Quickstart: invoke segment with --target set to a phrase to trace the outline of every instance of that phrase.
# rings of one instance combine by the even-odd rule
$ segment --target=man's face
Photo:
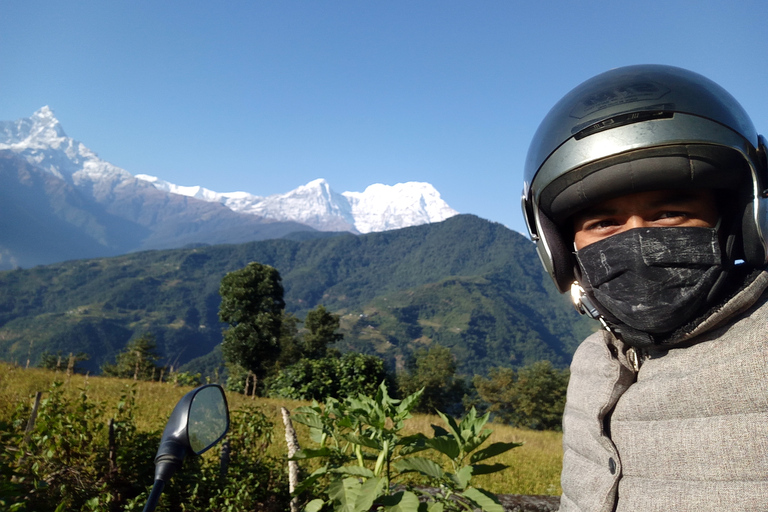
[[[718,219],[718,215],[715,197],[711,190],[665,190],[630,194],[601,202],[576,214],[573,219],[574,243],[577,250],[593,243],[630,229],[642,227],[714,227]]]

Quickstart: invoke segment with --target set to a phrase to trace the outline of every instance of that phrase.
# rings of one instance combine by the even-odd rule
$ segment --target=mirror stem
[[[160,480],[155,480],[151,491],[147,501],[143,510],[143,512],[153,512],[156,507],[163,490],[166,481]]]

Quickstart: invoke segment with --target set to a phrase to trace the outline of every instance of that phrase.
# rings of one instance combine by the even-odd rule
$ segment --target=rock
[[[505,512],[553,512],[558,510],[560,502],[560,496],[530,495],[497,495],[498,499],[504,508]]]

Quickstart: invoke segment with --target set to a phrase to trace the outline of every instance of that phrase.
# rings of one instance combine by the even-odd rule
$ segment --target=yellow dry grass
[[[176,403],[192,387],[177,387],[172,384],[78,375],[73,375],[68,380],[64,373],[33,368],[27,369],[0,362],[0,421],[7,420],[19,403],[26,402],[30,404],[36,391],[46,392],[55,380],[65,382],[65,393],[74,398],[86,386],[89,397],[105,405],[105,417],[112,417],[122,394],[133,387],[136,391],[136,404],[135,415],[137,427],[144,431],[161,430]],[[559,481],[562,458],[562,433],[531,431],[513,428],[506,425],[492,423],[487,426],[494,431],[488,443],[500,441],[509,442],[522,442],[523,446],[487,461],[507,464],[510,468],[494,474],[475,477],[472,484],[498,494],[534,494],[557,495],[561,493]],[[247,397],[234,393],[227,393],[230,410],[237,410],[248,404],[256,404],[275,425],[274,440],[268,451],[268,455],[283,457],[287,451],[280,409],[284,407],[291,411],[307,402]],[[405,423],[404,435],[417,432],[432,436],[431,424],[444,425],[439,417],[430,415],[416,415]],[[306,427],[295,425],[301,447],[312,447]]]

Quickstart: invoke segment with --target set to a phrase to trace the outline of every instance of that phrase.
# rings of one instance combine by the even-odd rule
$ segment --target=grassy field
[[[138,428],[146,431],[161,430],[176,403],[191,387],[177,387],[169,383],[135,382],[131,380],[74,375],[68,379],[63,373],[37,369],[25,369],[0,362],[0,421],[7,420],[19,403],[30,403],[36,391],[47,391],[54,380],[64,381],[66,393],[76,396],[86,385],[89,397],[105,405],[105,421],[114,413],[122,393],[135,385],[137,402],[136,415]],[[561,433],[520,430],[499,424],[489,424],[494,433],[489,441],[522,442],[523,446],[512,450],[490,461],[504,463],[510,466],[507,470],[473,479],[475,485],[499,494],[534,494],[557,495],[561,493],[559,477],[562,460]],[[296,401],[261,398],[253,399],[229,392],[227,397],[231,411],[250,403],[256,403],[275,425],[274,440],[269,449],[272,455],[281,456],[287,452],[280,412],[281,406],[291,410],[306,403]],[[442,424],[438,416],[416,415],[406,423],[406,432],[421,432],[429,436],[433,435],[430,424]],[[304,448],[312,446],[302,425],[296,425],[300,443]]]

